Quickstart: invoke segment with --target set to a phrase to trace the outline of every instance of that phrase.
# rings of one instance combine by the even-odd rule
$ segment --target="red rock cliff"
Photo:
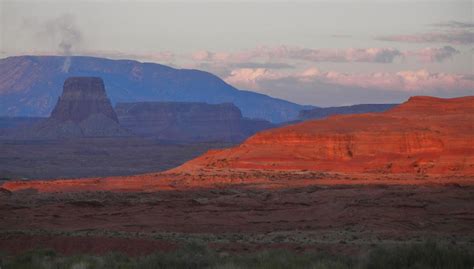
[[[326,171],[392,173],[474,174],[474,96],[460,98],[446,99],[430,97],[412,97],[406,102],[384,113],[377,113],[331,117],[327,119],[310,121],[258,133],[239,146],[231,149],[211,152],[183,165],[176,171],[199,169],[205,167],[268,169],[282,170],[291,169],[302,169]]]

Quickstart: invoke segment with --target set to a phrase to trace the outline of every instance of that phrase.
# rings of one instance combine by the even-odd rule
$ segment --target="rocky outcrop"
[[[255,120],[243,118],[239,109],[234,105],[230,103],[218,104],[214,104],[183,102],[140,102],[138,103],[118,103],[115,108],[120,122],[122,126],[130,130],[136,135],[153,137],[163,140],[178,142],[198,142],[213,141],[240,142],[259,131],[275,126],[269,122],[262,120]]]
[[[307,110],[300,111],[299,116],[299,120],[320,119],[335,115],[339,115],[356,114],[378,112],[383,112],[397,105],[395,104],[360,104],[356,105],[349,106],[331,107],[318,107]]]
[[[14,136],[20,138],[42,138],[49,139],[83,137],[98,137],[127,136],[131,134],[119,125],[117,116],[106,94],[104,84],[101,78],[93,77],[71,77],[65,80],[62,94],[58,99],[57,103],[49,118],[25,129],[21,129],[15,132]]]
[[[471,140],[474,136],[474,97],[467,97],[448,99],[428,97],[415,97],[389,111],[382,113],[336,116],[322,120],[314,120],[258,133],[239,146],[234,148],[211,152],[185,164],[175,171],[187,171],[196,169],[217,167],[226,168],[242,168],[278,170],[299,169],[324,171],[374,173],[404,173],[465,174],[474,175],[474,144]]]
[[[390,114],[401,116],[406,116],[410,117],[414,116],[427,115],[431,118],[444,117],[449,117],[459,115],[459,117],[468,116],[472,115],[474,112],[474,104],[473,100],[474,96],[470,96],[448,99],[429,96],[413,96],[406,102],[391,109]]]
[[[107,97],[104,84],[102,79],[97,77],[71,77],[65,80],[63,88],[63,92],[52,112],[50,118],[62,122],[71,121],[75,123],[79,123],[96,114],[100,114],[118,123],[118,119],[109,99]]]

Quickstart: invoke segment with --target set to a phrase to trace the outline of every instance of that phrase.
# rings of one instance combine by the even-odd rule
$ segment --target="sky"
[[[323,106],[345,105],[359,103],[391,103],[400,102],[413,95],[431,95],[445,97],[474,95],[474,36],[473,1],[445,0],[407,1],[382,0],[284,1],[259,0],[247,1],[228,0],[212,1],[195,0],[179,1],[104,1],[42,1],[38,0],[14,1],[0,0],[0,58],[17,55],[86,55],[119,59],[128,59],[165,64],[178,68],[190,68],[208,71],[217,75],[230,84],[240,89],[255,91],[299,103]]]

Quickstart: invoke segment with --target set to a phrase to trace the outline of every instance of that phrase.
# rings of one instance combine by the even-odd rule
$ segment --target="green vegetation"
[[[337,256],[311,252],[299,254],[283,250],[274,250],[251,254],[231,255],[223,253],[218,253],[198,244],[191,244],[173,252],[152,254],[147,256],[132,258],[121,254],[113,253],[102,256],[79,255],[73,256],[61,256],[50,250],[41,250],[31,251],[15,257],[9,257],[4,254],[0,254],[1,264],[1,269],[94,269],[98,268],[105,269],[127,269],[138,268],[142,269],[161,268],[222,268],[227,269],[250,268],[276,269],[285,268],[338,269],[352,268],[356,269],[391,268],[435,269],[440,268],[471,268],[474,264],[474,256],[472,252],[459,247],[445,246],[433,243],[425,243],[385,248],[376,248],[367,256],[360,258]]]

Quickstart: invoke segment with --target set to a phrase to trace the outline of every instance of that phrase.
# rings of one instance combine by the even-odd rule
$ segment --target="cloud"
[[[251,50],[247,51],[241,51],[232,53],[228,52],[220,52],[200,51],[194,52],[191,58],[196,61],[219,62],[229,62],[227,63],[234,62],[234,63],[241,62],[249,61],[252,59],[262,56],[255,50]]]
[[[281,54],[283,52],[284,57],[315,62],[362,62],[385,63],[389,63],[393,62],[395,58],[401,55],[401,52],[396,49],[390,48],[370,48],[362,49],[358,48],[338,49],[309,49],[287,48],[286,47],[279,50]]]
[[[265,68],[241,68],[232,71],[225,79],[226,82],[233,85],[247,89],[260,89],[259,83],[263,81],[274,80],[280,79],[285,77],[285,75],[275,72]]]
[[[170,63],[174,61],[176,56],[173,52],[167,51],[158,51],[146,53],[131,53],[116,51],[109,50],[105,50],[87,51],[82,50],[77,53],[89,56],[103,57],[107,58],[116,59],[132,59],[142,61],[163,62]]]
[[[196,61],[210,61],[212,59],[212,55],[211,52],[207,51],[198,51],[192,54],[192,59]]]
[[[62,68],[63,72],[67,73],[71,64],[71,60],[70,56],[72,55],[74,47],[82,42],[82,34],[80,30],[77,26],[75,22],[75,18],[71,14],[66,14],[51,20],[46,21],[44,25],[45,29],[43,30],[49,35],[59,39],[58,47],[59,47],[62,55],[68,56],[65,60]]]
[[[328,72],[321,78],[314,78],[317,79],[322,79],[324,82],[334,84],[348,86],[355,86],[363,88],[368,88],[388,90],[398,90],[411,91],[443,89],[451,90],[466,89],[474,89],[474,81],[468,79],[462,75],[449,74],[443,73],[432,73],[422,69],[423,70],[411,71],[402,71],[394,73],[378,72],[367,74],[352,74],[333,72]]]
[[[256,62],[241,62],[243,63],[239,63],[231,64],[230,67],[239,68],[258,68],[277,69],[287,69],[296,68],[294,67],[296,66],[285,63],[275,62],[266,62],[262,63]]]
[[[71,65],[72,55],[82,55],[111,58],[116,59],[133,59],[143,61],[163,62],[168,63],[173,62],[175,58],[175,54],[168,51],[144,52],[130,53],[111,50],[84,50],[85,40],[83,32],[77,22],[76,17],[70,14],[64,14],[47,20],[42,20],[35,17],[22,19],[21,30],[26,34],[33,33],[38,43],[48,44],[49,50],[42,50],[33,49],[22,53],[41,55],[61,55],[66,57],[61,70],[67,74]]]
[[[35,18],[24,18],[21,27],[21,31],[26,32],[32,31],[40,42],[44,41],[48,43],[52,41],[55,45],[57,51],[60,55],[67,56],[62,67],[62,71],[67,73],[71,64],[71,60],[70,56],[77,51],[78,47],[83,43],[83,35],[81,30],[77,24],[74,16],[70,14],[63,14],[63,15],[44,21],[39,21]]]
[[[415,51],[408,51],[404,53],[404,56],[407,57],[414,56],[418,58],[420,62],[430,63],[435,62],[443,62],[444,60],[452,58],[455,55],[460,53],[460,51],[450,46],[443,46],[445,47],[437,48],[431,48],[429,47],[425,48]]]
[[[464,45],[474,43],[474,32],[467,30],[459,30],[455,30],[423,33],[404,35],[393,35],[377,36],[375,39],[377,40],[395,42],[420,43],[439,43],[460,44]]]
[[[396,49],[390,48],[359,48],[337,49],[316,49],[282,46],[278,47],[260,47],[250,50],[235,52],[231,53],[227,52],[221,52],[199,51],[192,55],[192,59],[196,61],[219,62],[236,63],[243,62],[247,62],[258,59],[270,61],[275,60],[288,59],[301,60],[313,62],[364,62],[387,63],[393,62],[395,58],[403,54]]]
[[[233,70],[229,76],[225,78],[228,83],[246,89],[265,90],[265,85],[278,85],[278,82],[292,80],[295,84],[294,88],[302,84],[313,84],[315,83],[339,86],[392,91],[409,91],[452,90],[463,90],[467,89],[474,90],[474,80],[468,76],[462,75],[442,73],[433,73],[423,69],[415,71],[401,71],[393,73],[383,72],[377,72],[365,74],[353,73],[345,73],[334,71],[328,71],[324,72],[314,67],[295,73],[287,73],[277,72],[261,68],[255,69],[246,68]]]
[[[415,57],[420,61],[424,63],[429,62],[441,62],[451,57],[460,52],[451,46],[446,46],[438,48],[426,48],[414,51],[403,51],[393,48],[357,48],[335,49],[317,49],[283,46],[276,47],[259,47],[249,50],[233,52],[221,52],[199,51],[193,54],[191,58],[193,61],[212,64],[216,66],[233,68],[237,67],[244,68],[263,68],[274,69],[291,68],[291,66],[281,62],[290,60],[308,62],[328,62],[351,63],[361,62],[368,63],[393,63],[399,58]]]
[[[250,50],[234,52],[221,52],[199,51],[192,55],[192,59],[195,61],[220,62],[234,63],[247,62],[258,59],[268,60],[285,59],[291,59],[315,62],[368,62],[387,63],[392,62],[397,57],[402,55],[401,51],[391,48],[368,48],[362,49],[358,48],[338,49],[313,49],[296,47],[281,46],[277,47],[260,47]]]
[[[289,63],[277,62],[262,62],[250,61],[236,62],[214,61],[199,61],[185,65],[181,67],[194,69],[205,70],[214,74],[220,77],[228,77],[232,71],[237,70],[244,69],[252,69],[256,70],[260,69],[271,70],[278,70],[293,69],[297,67]]]
[[[445,22],[433,24],[431,25],[433,26],[445,28],[462,28],[460,29],[467,28],[474,28],[474,23],[470,22],[464,22],[456,21],[452,20],[452,21]]]
[[[474,28],[474,23],[470,22],[464,22],[452,20],[451,21],[436,23],[430,25],[438,28],[437,30],[429,32],[413,34],[399,35],[383,35],[374,37],[376,40],[396,42],[421,43],[437,43],[460,44],[464,45],[474,43],[474,32],[472,31]]]

